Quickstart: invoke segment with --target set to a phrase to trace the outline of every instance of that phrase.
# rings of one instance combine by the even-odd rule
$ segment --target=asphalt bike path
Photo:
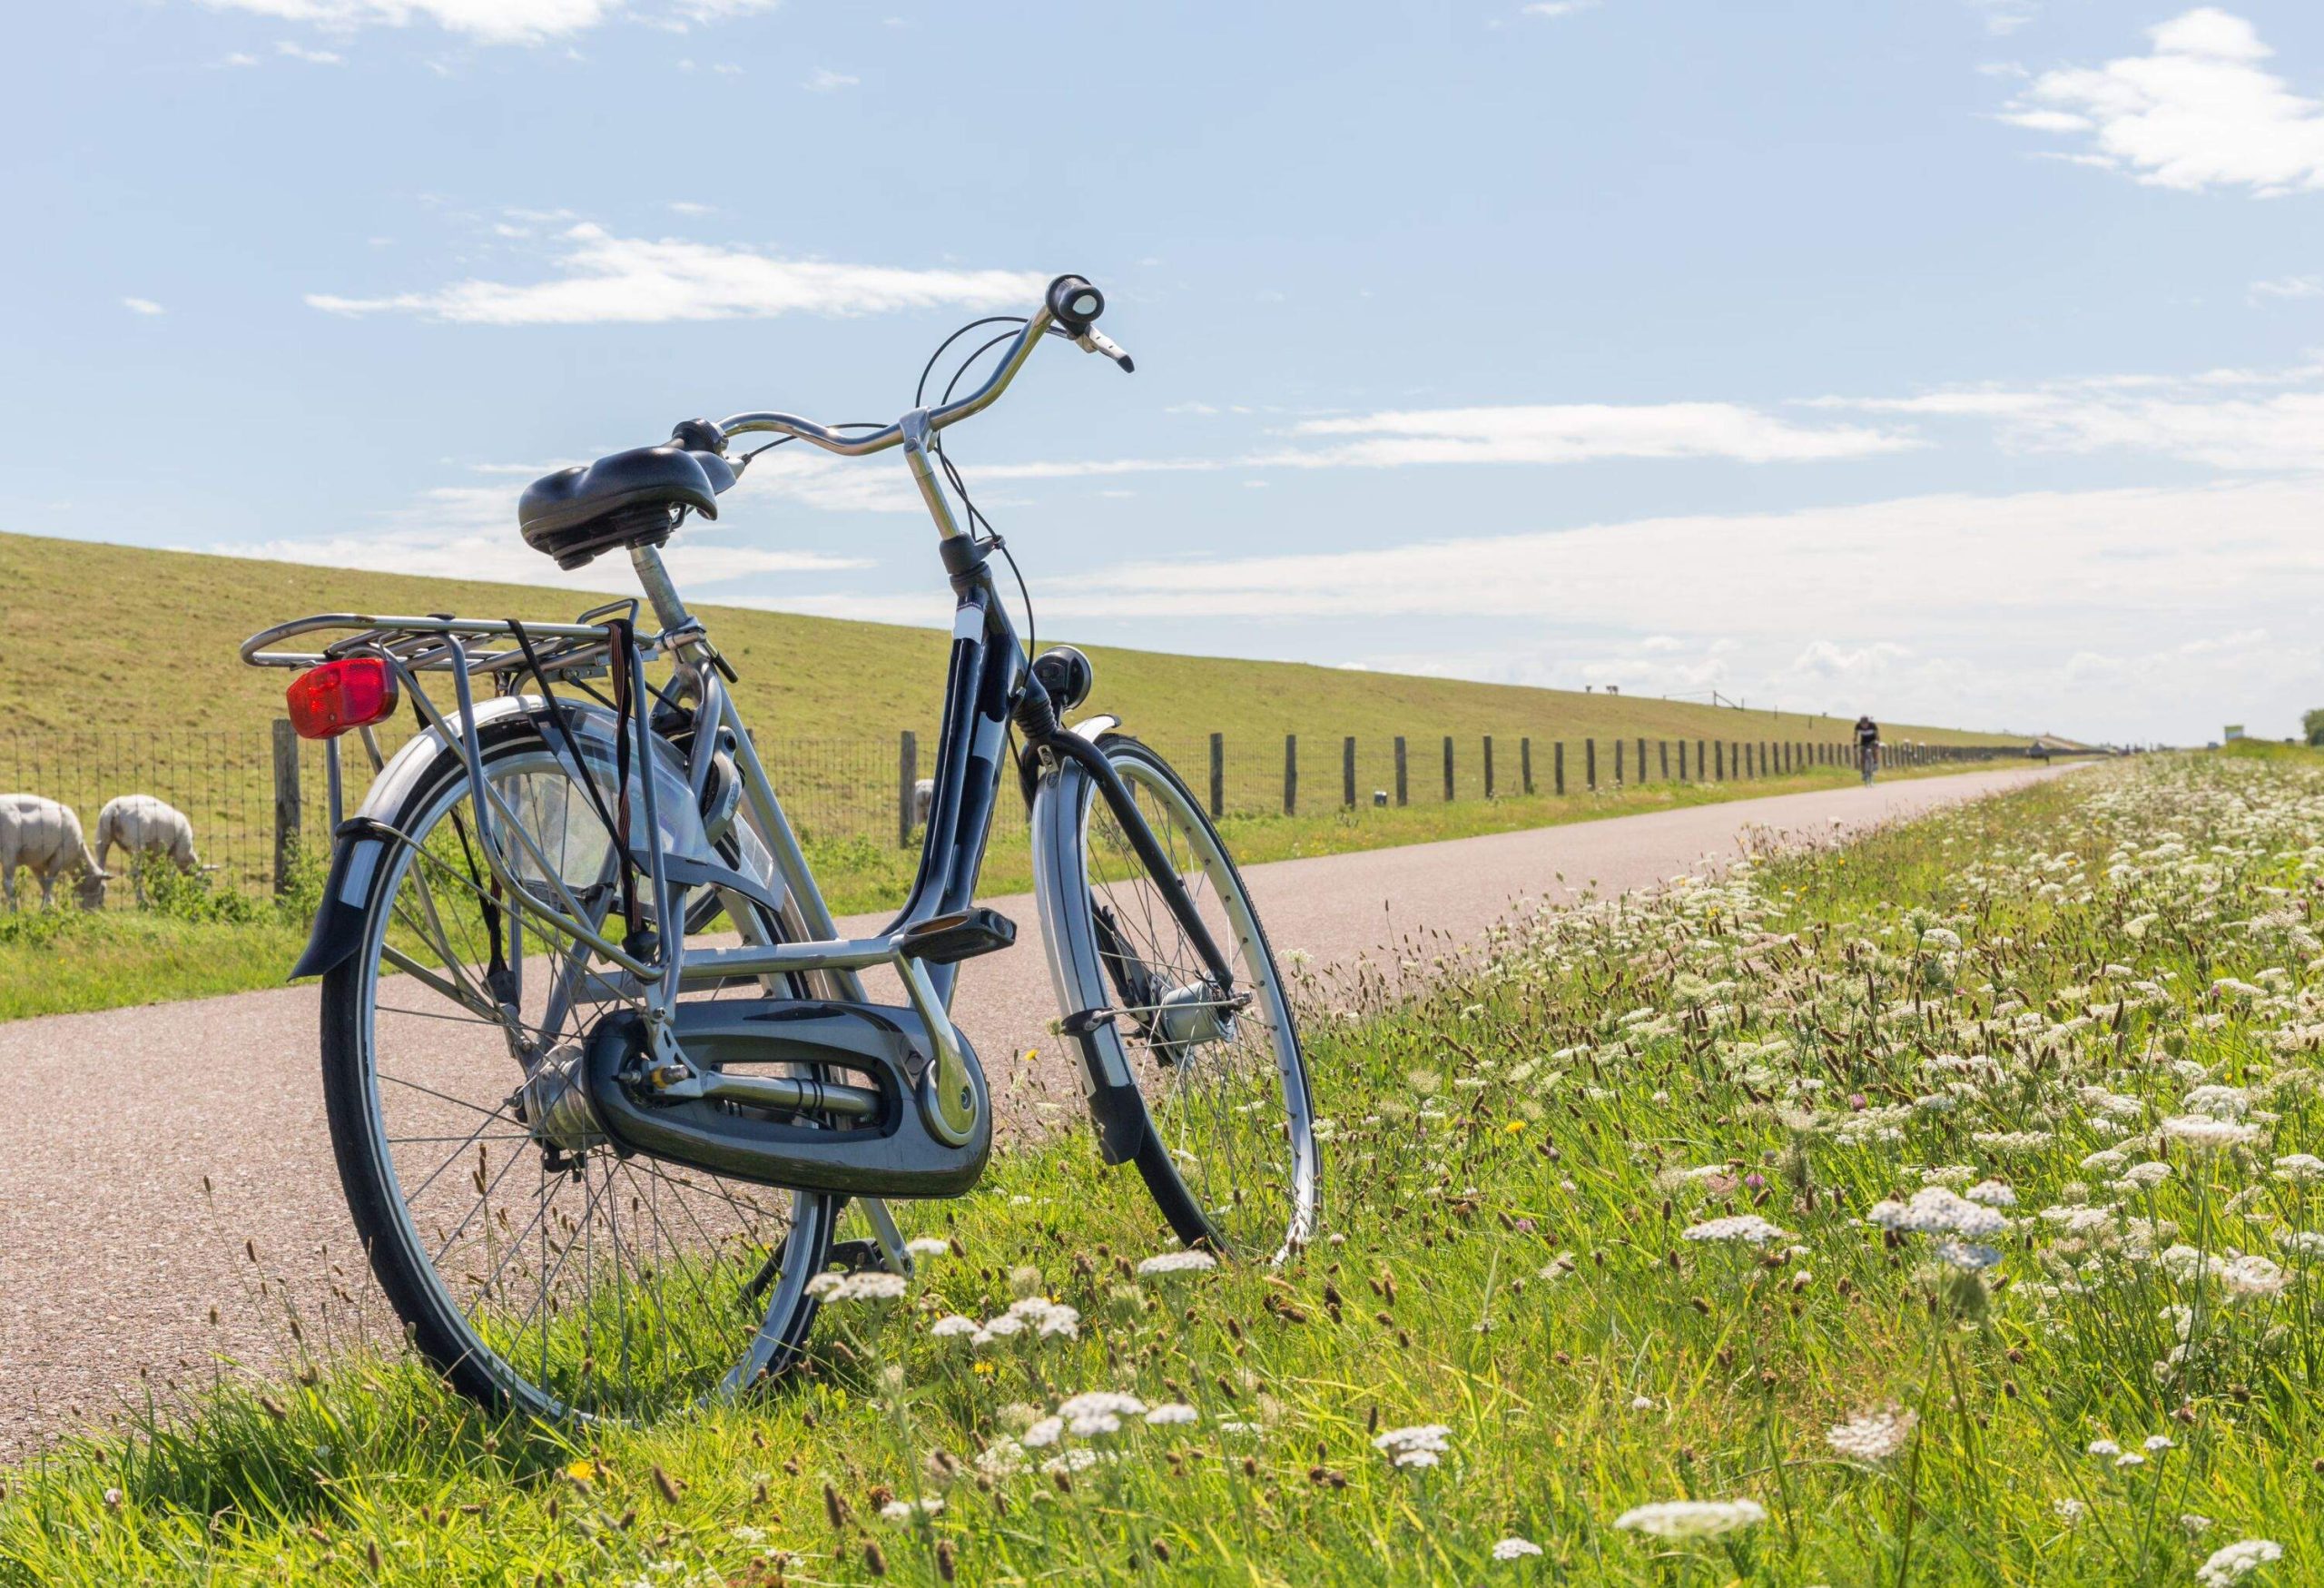
[[[207,1383],[222,1356],[258,1370],[282,1360],[289,1339],[276,1284],[306,1293],[336,1264],[375,1322],[387,1311],[366,1278],[333,1168],[318,1072],[318,989],[310,984],[190,1001],[0,1023],[0,1456],[24,1454],[61,1425],[112,1416],[164,1382]],[[1256,865],[1246,877],[1278,957],[1301,950],[1317,973],[1388,954],[1422,935],[1444,947],[1472,942],[1516,906],[1631,890],[1722,863],[1754,832],[1833,834],[2020,785],[2052,770],[2025,767],[1731,802],[1444,842]],[[1076,1121],[1079,1086],[1046,1029],[1055,1013],[1031,897],[988,900],[1019,924],[1016,947],[966,965],[954,1013],[985,1063],[1009,1131]],[[878,931],[885,916],[842,921],[848,934]],[[871,996],[901,1003],[901,991],[873,979]],[[1128,1176],[1122,1195],[1143,1194]]]

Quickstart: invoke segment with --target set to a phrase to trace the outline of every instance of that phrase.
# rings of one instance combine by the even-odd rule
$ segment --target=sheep
[[[82,876],[75,892],[82,909],[94,910],[103,907],[107,873],[87,846],[78,817],[70,807],[36,794],[0,794],[0,893],[11,911],[17,907],[16,872],[20,865],[31,870],[40,882],[43,907],[54,902],[54,884],[58,875],[77,865]]]
[[[212,870],[199,862],[192,825],[185,814],[153,795],[140,794],[117,796],[103,805],[96,821],[94,850],[100,867],[111,865],[111,849],[118,843],[127,853],[140,905],[146,902],[136,863],[149,856],[167,860],[183,873]]]
[[[932,806],[935,792],[935,783],[933,779],[923,778],[916,781],[912,790],[912,813],[915,824],[924,825],[928,821]]]

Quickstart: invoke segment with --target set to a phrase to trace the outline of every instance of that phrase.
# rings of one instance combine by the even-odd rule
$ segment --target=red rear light
[[[286,690],[287,712],[300,737],[324,741],[347,731],[384,720],[394,714],[399,703],[399,688],[391,667],[378,656],[355,656],[328,662],[299,676]]]

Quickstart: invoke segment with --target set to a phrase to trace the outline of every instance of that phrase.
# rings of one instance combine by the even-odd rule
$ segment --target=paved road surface
[[[317,991],[306,985],[194,1001],[0,1024],[0,1455],[24,1451],[56,1426],[140,1399],[139,1368],[200,1382],[222,1351],[256,1364],[278,1357],[284,1333],[280,1306],[259,1299],[243,1242],[255,1240],[267,1273],[290,1276],[301,1290],[322,1277],[324,1248],[360,1276],[325,1132],[316,1057]],[[1277,950],[1305,949],[1321,967],[1346,963],[1423,928],[1471,941],[1521,899],[1553,900],[1652,884],[1708,857],[1730,855],[1747,827],[1795,831],[1862,825],[2020,784],[2043,772],[2014,769],[1719,804],[1253,868],[1248,880]],[[1071,1079],[1045,1062],[1017,1064],[1010,1055],[1054,1046],[1042,1029],[1053,1012],[1030,898],[993,901],[1021,925],[1018,947],[968,967],[957,1012],[1001,1089],[1009,1075],[1033,1075],[1059,1103],[1078,1096]],[[881,921],[842,923],[867,932]]]

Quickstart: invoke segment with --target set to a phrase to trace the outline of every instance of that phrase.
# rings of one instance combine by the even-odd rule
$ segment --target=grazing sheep
[[[17,906],[16,873],[20,865],[31,870],[40,882],[43,906],[52,904],[56,876],[77,866],[82,873],[76,894],[83,909],[94,910],[103,906],[107,874],[86,844],[77,815],[70,807],[35,794],[0,794],[0,893],[11,911]]]
[[[915,824],[924,825],[928,821],[932,806],[935,791],[935,783],[933,779],[922,778],[914,783],[912,794],[912,812]]]
[[[111,865],[111,849],[117,843],[127,852],[140,904],[146,901],[135,862],[149,856],[166,860],[186,873],[210,869],[200,864],[192,825],[185,814],[155,796],[139,794],[114,797],[102,808],[95,825],[94,851],[100,868]]]

